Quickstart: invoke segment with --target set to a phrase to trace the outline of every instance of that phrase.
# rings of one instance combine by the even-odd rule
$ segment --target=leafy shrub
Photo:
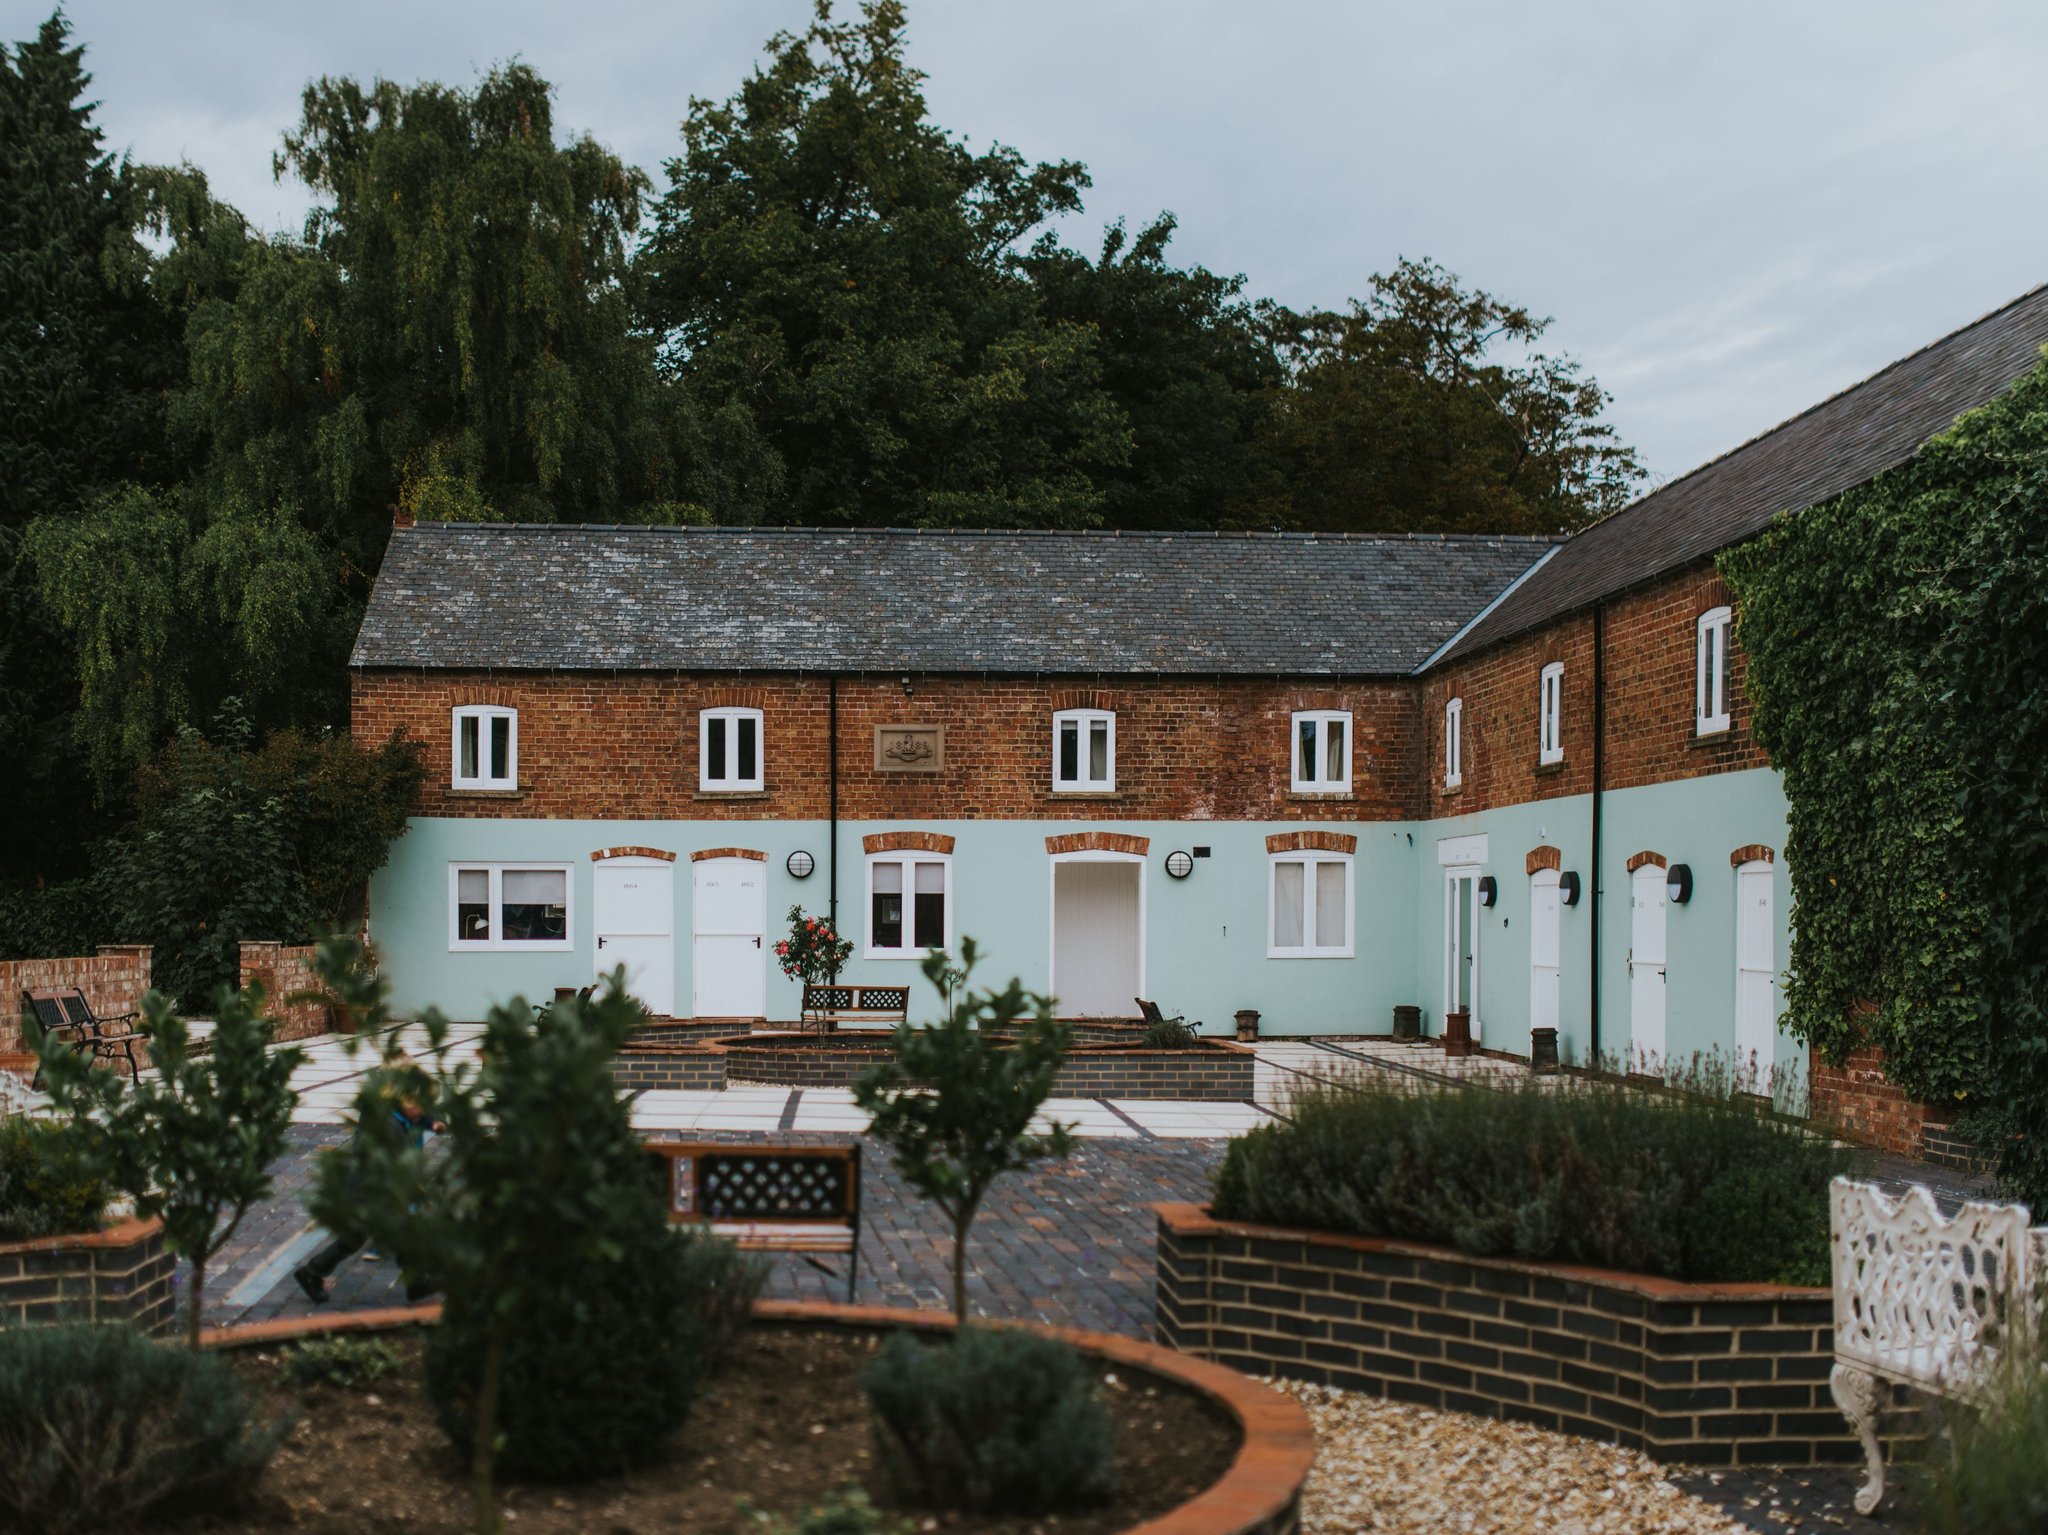
[[[50,1236],[89,1232],[99,1228],[109,1196],[106,1184],[78,1165],[76,1136],[85,1133],[60,1124],[14,1116],[0,1120],[0,1242],[29,1240]]]
[[[617,1257],[561,1266],[550,1272],[532,1323],[513,1335],[505,1351],[499,1424],[501,1464],[535,1480],[586,1480],[648,1463],[660,1456],[706,1380],[741,1329],[765,1277],[765,1266],[712,1235],[643,1226],[627,1236]],[[467,1309],[449,1314],[429,1336],[426,1359],[428,1390],[438,1421],[453,1440],[466,1444],[476,1431],[470,1404],[483,1369],[486,1336]]]
[[[1183,1049],[1195,1046],[1199,1040],[1196,1030],[1181,1018],[1161,1018],[1147,1027],[1143,1036],[1143,1045],[1148,1048],[1167,1049]]]
[[[299,1344],[286,1353],[281,1366],[286,1379],[299,1386],[325,1385],[349,1390],[374,1383],[399,1367],[400,1355],[382,1339],[343,1337],[316,1339]]]
[[[1417,1092],[1403,1082],[1366,1077],[1298,1089],[1288,1123],[1264,1126],[1232,1142],[1215,1184],[1214,1209],[1227,1218],[1444,1244],[1471,1254],[1589,1265],[1683,1279],[1806,1278],[1825,1275],[1827,1183],[1848,1166],[1849,1153],[1726,1093],[1706,1072],[1685,1092],[1648,1092],[1608,1082]]]
[[[1919,1526],[1930,1535],[2038,1535],[2048,1527],[2048,1371],[2022,1351],[2011,1354],[1998,1372],[1981,1411],[1944,1403],[1942,1408],[1952,1429],[1951,1453],[1938,1449],[1927,1457],[1927,1472],[1915,1488]]]
[[[250,1488],[282,1438],[286,1424],[259,1427],[232,1369],[219,1357],[168,1347],[126,1327],[78,1325],[0,1329],[0,1528],[64,1535],[74,1531],[126,1530],[144,1522],[231,1506]]]
[[[1071,1345],[1026,1330],[962,1327],[950,1342],[923,1346],[901,1331],[891,1337],[860,1379],[872,1412],[879,1463],[896,1499],[948,1510],[1036,1515],[1083,1507],[1106,1500],[1116,1489],[1114,1424],[1089,1369]]]

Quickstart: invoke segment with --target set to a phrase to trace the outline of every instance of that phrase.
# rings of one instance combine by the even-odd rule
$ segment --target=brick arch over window
[[[766,862],[766,853],[761,851],[735,847],[719,847],[696,850],[691,855],[691,862],[705,861],[717,859],[734,858]]]
[[[1324,851],[1354,855],[1358,839],[1353,835],[1326,831],[1307,830],[1268,835],[1266,844],[1269,854],[1299,851]]]
[[[1774,863],[1775,853],[1771,847],[1760,844],[1749,844],[1734,850],[1730,856],[1731,866],[1737,867],[1750,862]]]
[[[1637,852],[1627,860],[1626,869],[1631,874],[1644,865],[1654,865],[1661,868],[1668,867],[1667,860],[1662,854],[1647,850]]]
[[[675,852],[644,846],[616,846],[592,851],[590,855],[593,862],[622,857],[642,857],[674,862],[678,858]]]
[[[956,840],[950,835],[919,831],[897,831],[865,835],[862,840],[865,854],[875,854],[896,851],[922,851],[940,854],[952,854]]]
[[[1049,836],[1045,838],[1046,852],[1053,855],[1089,851],[1105,851],[1144,856],[1149,852],[1149,838],[1124,833],[1108,832],[1083,832]]]
[[[1559,870],[1561,866],[1561,850],[1550,845],[1540,845],[1527,853],[1525,861],[1525,873],[1530,876],[1541,870]]]
[[[517,699],[511,691],[501,686],[486,682],[480,683],[458,683],[450,688],[449,696],[451,707],[469,707],[482,706],[517,709]]]
[[[751,708],[766,711],[769,703],[767,690],[759,687],[723,686],[706,689],[693,700],[697,709],[722,708]]]
[[[1069,689],[1055,692],[1052,697],[1052,710],[1088,709],[1116,712],[1120,706],[1119,695],[1105,690]]]

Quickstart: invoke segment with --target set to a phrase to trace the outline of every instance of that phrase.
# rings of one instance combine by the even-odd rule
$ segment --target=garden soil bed
[[[756,1323],[683,1425],[667,1460],[628,1476],[575,1486],[505,1483],[501,1494],[511,1535],[627,1535],[632,1532],[726,1535],[749,1528],[740,1500],[798,1523],[803,1513],[830,1494],[859,1484],[880,1500],[865,1403],[856,1377],[884,1336],[870,1329]],[[199,1528],[243,1535],[457,1535],[470,1527],[465,1458],[441,1435],[420,1387],[419,1334],[398,1334],[391,1339],[405,1360],[403,1368],[364,1388],[292,1387],[282,1378],[280,1348],[237,1351],[234,1365],[277,1409],[293,1411],[298,1420],[258,1487],[254,1502],[237,1517],[205,1521]],[[1017,1535],[1055,1528],[1063,1535],[1108,1535],[1143,1523],[1183,1503],[1223,1477],[1239,1447],[1240,1430],[1199,1394],[1113,1363],[1096,1362],[1118,1431],[1120,1492],[1112,1504],[1055,1520],[937,1515],[907,1509],[920,1529]]]

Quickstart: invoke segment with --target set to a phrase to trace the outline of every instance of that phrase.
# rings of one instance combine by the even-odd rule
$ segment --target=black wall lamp
[[[786,859],[786,868],[789,874],[798,879],[807,878],[815,869],[815,861],[812,854],[804,850],[795,850]]]
[[[1165,870],[1169,876],[1177,880],[1184,879],[1191,873],[1193,860],[1188,852],[1181,850],[1174,850],[1167,855],[1164,864]]]
[[[1497,893],[1497,882],[1493,876],[1482,876],[1478,882],[1478,895],[1480,907],[1491,908],[1495,904]]]
[[[1693,886],[1692,872],[1688,864],[1678,863],[1669,866],[1667,874],[1667,893],[1672,904],[1684,905],[1689,901]]]
[[[1580,875],[1576,872],[1566,872],[1559,876],[1558,887],[1562,905],[1569,907],[1575,906],[1579,900],[1581,892]]]

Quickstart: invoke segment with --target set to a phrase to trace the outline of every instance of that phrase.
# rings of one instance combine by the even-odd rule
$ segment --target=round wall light
[[[1495,904],[1497,896],[1497,882],[1493,876],[1482,876],[1478,883],[1478,893],[1479,903],[1482,907],[1491,908]]]
[[[1177,880],[1186,878],[1192,872],[1193,860],[1188,852],[1176,849],[1167,855],[1164,863],[1165,869],[1169,876]]]
[[[799,879],[807,878],[815,869],[815,861],[812,854],[804,850],[795,850],[786,859],[786,868],[790,875]]]
[[[1581,882],[1578,872],[1566,872],[1559,875],[1558,886],[1561,903],[1567,907],[1575,906],[1578,902],[1581,892]]]
[[[1689,901],[1693,886],[1692,872],[1688,864],[1678,863],[1669,866],[1667,873],[1667,893],[1672,903],[1682,905]]]

